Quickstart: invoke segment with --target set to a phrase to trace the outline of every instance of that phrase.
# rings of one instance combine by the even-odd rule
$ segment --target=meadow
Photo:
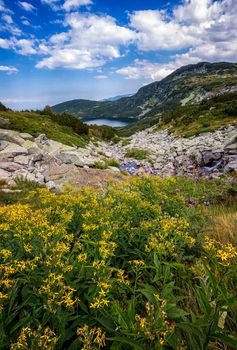
[[[237,285],[236,210],[236,179],[207,180],[201,179],[144,177],[131,179],[121,184],[110,184],[105,190],[64,188],[64,192],[57,194],[43,188],[22,188],[21,195],[4,197],[0,205],[0,350],[78,349],[89,350],[98,349],[125,350],[134,349],[191,350],[222,349],[229,350],[237,348],[237,306],[236,289]]]

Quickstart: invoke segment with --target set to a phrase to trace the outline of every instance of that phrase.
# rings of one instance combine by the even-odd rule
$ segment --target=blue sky
[[[201,61],[237,61],[237,0],[181,0],[177,1],[153,0],[120,1],[110,0],[0,0],[0,100],[8,106],[15,109],[28,108],[40,108],[47,104],[52,104],[76,98],[101,99],[117,95],[136,92],[139,87],[153,81],[162,79],[180,66]]]

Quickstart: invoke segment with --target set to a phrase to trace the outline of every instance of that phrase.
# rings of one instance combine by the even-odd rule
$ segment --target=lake
[[[86,124],[91,125],[105,125],[113,127],[121,127],[125,126],[129,124],[128,122],[112,119],[104,119],[100,118],[102,119],[96,119],[84,121]]]

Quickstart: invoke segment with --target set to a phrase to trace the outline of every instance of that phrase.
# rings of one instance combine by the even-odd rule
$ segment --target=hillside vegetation
[[[212,181],[202,180],[197,182],[191,179],[179,178],[162,179],[145,177],[141,179],[132,179],[123,184],[111,186],[102,192],[90,189],[74,190],[66,187],[65,193],[57,195],[45,189],[36,189],[21,196],[20,201],[13,204],[0,206],[0,227],[1,235],[0,248],[1,280],[0,303],[0,348],[4,350],[26,349],[49,350],[76,349],[173,350],[221,349],[230,350],[237,348],[237,321],[236,287],[237,249],[230,233],[231,225],[222,230],[222,242],[217,239],[214,225],[209,218],[220,203],[233,206],[236,189],[228,179]]]
[[[203,100],[199,103],[176,106],[171,110],[160,113],[156,116],[143,119],[138,122],[119,129],[118,133],[122,136],[129,136],[136,132],[152,126],[157,125],[157,130],[162,129],[168,129],[175,134],[185,136],[187,137],[197,135],[204,132],[211,132],[223,127],[230,125],[237,125],[237,92],[233,93],[226,93],[212,97],[212,98]]]
[[[85,119],[108,118],[113,118],[126,121],[127,120],[131,121],[150,120],[157,117],[157,114],[174,108],[180,105],[184,105],[195,104],[208,97],[214,95],[237,90],[237,65],[223,62],[219,63],[212,63],[202,62],[197,64],[182,67],[160,81],[155,82],[143,87],[133,96],[122,98],[117,101],[103,101],[75,100],[69,101],[53,106],[53,110],[58,113],[66,112],[74,115],[79,118]]]
[[[47,107],[42,111],[30,111],[14,112],[8,109],[3,104],[0,113],[0,117],[5,120],[9,120],[10,124],[8,124],[1,126],[3,128],[16,130],[20,132],[26,132],[36,137],[43,132],[48,138],[62,143],[68,145],[74,145],[80,147],[85,147],[91,136],[95,137],[99,139],[109,140],[115,136],[115,131],[112,127],[106,126],[98,126],[94,125],[90,127],[73,116],[66,113],[61,114],[57,114]]]

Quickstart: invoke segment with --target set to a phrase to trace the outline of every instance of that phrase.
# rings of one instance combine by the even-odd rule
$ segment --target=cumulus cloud
[[[191,63],[196,63],[200,61],[218,61],[223,60],[235,62],[237,55],[237,23],[236,19],[237,8],[237,4],[236,0],[222,0],[218,1],[210,0],[184,0],[181,4],[173,8],[172,14],[165,11],[154,10],[136,11],[130,15],[130,27],[137,32],[137,45],[139,50],[147,52],[158,52],[162,50],[171,51],[177,51],[176,55],[171,56],[169,61],[164,64],[155,64],[150,62],[137,60],[132,64],[116,71],[121,74],[130,79],[135,79],[148,78],[152,80],[164,77],[169,72],[183,65]],[[180,53],[181,49],[184,52]]]
[[[8,74],[13,74],[18,72],[18,69],[16,67],[6,66],[0,65],[0,72],[4,72]]]
[[[92,0],[64,0],[62,6],[60,0],[41,0],[42,3],[45,4],[49,5],[52,9],[56,11],[60,10],[64,10],[68,12],[72,10],[75,10],[79,8],[79,7],[91,5],[93,3]]]
[[[0,48],[5,49],[6,49],[10,48],[10,44],[9,40],[1,38],[0,39]]]
[[[63,5],[63,8],[67,11],[69,11],[73,9],[76,9],[82,6],[87,6],[92,4],[92,1],[90,0],[66,0]]]
[[[66,16],[65,21],[65,26],[69,27],[69,30],[52,36],[49,40],[50,50],[50,57],[47,57],[37,64],[36,68],[42,68],[46,67],[51,69],[56,68],[69,68],[78,69],[93,68],[101,66],[111,59],[121,57],[121,47],[126,46],[133,41],[135,37],[135,33],[128,28],[117,25],[116,21],[113,17],[107,16],[98,16],[94,14],[89,14],[71,13]]]
[[[163,78],[171,73],[177,68],[176,64],[172,63],[167,64],[157,63],[152,63],[146,60],[140,60],[136,59],[132,65],[118,69],[116,72],[121,75],[125,76],[126,79],[144,79],[153,80],[151,81],[159,80]]]
[[[34,46],[35,46],[35,44],[34,40],[30,39],[22,39],[18,40],[14,38],[13,38],[11,42],[11,44],[14,50],[18,53],[22,55],[33,55],[37,53],[37,52]]]
[[[36,10],[36,8],[30,3],[22,1],[24,2],[21,2],[20,0],[19,5],[26,11],[33,12],[31,11]]]

